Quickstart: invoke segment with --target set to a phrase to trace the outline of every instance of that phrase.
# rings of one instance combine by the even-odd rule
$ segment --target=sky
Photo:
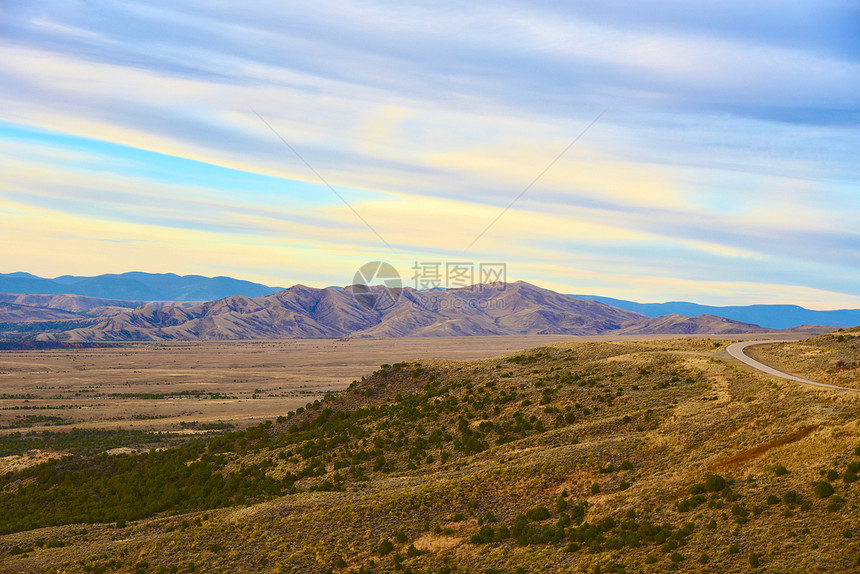
[[[412,286],[417,263],[505,263],[507,281],[523,280],[561,292],[600,295],[645,302],[683,300],[709,304],[792,303],[815,309],[860,308],[860,4],[853,0],[701,2],[662,0],[647,3],[610,0],[454,2],[292,2],[3,0],[0,14],[0,272],[25,271],[46,277],[138,271],[230,276],[278,286],[349,284],[362,263],[379,260],[391,263]]]

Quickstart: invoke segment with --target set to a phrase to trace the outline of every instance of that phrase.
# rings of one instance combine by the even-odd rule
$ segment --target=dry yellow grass
[[[415,362],[371,376],[327,404],[336,410],[377,409],[360,428],[368,434],[317,454],[324,463],[324,474],[301,479],[297,493],[240,507],[146,518],[118,531],[109,525],[57,526],[0,537],[0,568],[24,571],[84,571],[79,561],[91,567],[122,558],[124,572],[145,560],[152,571],[176,565],[180,571],[230,571],[238,563],[253,571],[349,574],[350,569],[394,573],[401,562],[415,573],[454,568],[456,572],[514,571],[519,565],[529,572],[625,571],[630,572],[750,572],[750,552],[760,555],[763,572],[855,571],[860,550],[856,520],[860,483],[844,478],[847,466],[860,460],[860,397],[774,379],[750,370],[725,357],[718,341],[672,341],[575,342],[555,343],[502,357],[465,362],[438,360]],[[537,506],[549,507],[552,518],[532,524],[552,526],[561,518],[555,504],[565,490],[571,503],[588,502],[585,519],[593,526],[610,517],[617,522],[592,551],[585,542],[570,550],[571,532],[560,542],[471,542],[489,511],[510,528],[520,513]],[[231,470],[271,461],[273,477],[300,470],[309,460],[297,454],[307,442],[229,453]],[[607,546],[629,520],[669,525],[676,532],[692,522],[692,532],[673,547],[649,542],[616,548]],[[416,439],[439,429],[463,439],[462,427],[485,434],[488,448],[466,454],[448,443],[428,449],[434,461],[409,456]],[[373,456],[362,464],[368,480],[356,479],[347,466],[334,467],[358,449],[373,449],[377,439],[391,470],[373,470]],[[543,425],[505,443],[480,422],[511,423],[517,411]],[[398,408],[408,396],[425,392],[432,378],[441,404],[424,419]],[[705,493],[702,501],[687,502],[712,471],[729,481],[727,490]],[[26,547],[37,540],[62,539],[66,548],[36,549],[25,558],[2,554],[15,545]],[[311,492],[309,488],[340,473],[344,492]],[[321,409],[298,414],[272,431],[279,432],[320,415]],[[825,480],[836,490],[832,497],[818,498],[811,485]],[[379,553],[382,539],[395,540],[391,553]],[[808,507],[783,498],[794,490]],[[575,412],[574,421],[558,423],[558,415]],[[518,393],[515,400],[501,400],[510,390]],[[337,557],[344,557],[347,568],[337,568]],[[424,554],[407,555],[410,544]],[[440,461],[441,449],[451,456],[447,462]]]

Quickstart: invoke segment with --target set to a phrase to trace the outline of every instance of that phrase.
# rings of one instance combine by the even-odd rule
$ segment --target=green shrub
[[[822,481],[814,483],[813,487],[815,495],[820,498],[826,498],[830,496],[835,492],[833,488],[828,482]]]
[[[752,568],[758,568],[760,565],[760,555],[754,552],[750,552],[749,557],[749,563]]]
[[[493,541],[496,535],[495,529],[489,525],[483,525],[479,532],[471,536],[471,540],[470,540],[472,544],[485,544],[489,543]]]
[[[410,545],[407,549],[406,554],[410,557],[414,557],[419,556],[423,554],[423,552],[419,550],[412,544],[410,544]]]
[[[727,486],[726,480],[722,476],[714,474],[708,474],[705,480],[705,489],[710,492],[716,492],[721,491]]]
[[[773,467],[773,471],[776,476],[782,476],[788,474],[789,472],[785,466],[781,464],[778,464]]]
[[[390,540],[386,539],[379,544],[378,552],[380,556],[384,556],[388,554],[395,548],[393,544]]]
[[[735,504],[732,508],[732,513],[736,518],[737,521],[742,524],[746,522],[749,516],[750,512],[746,507],[741,504]]]
[[[800,495],[794,490],[790,490],[783,495],[783,499],[785,503],[790,504],[801,504],[803,501]]]
[[[546,507],[536,507],[527,511],[526,514],[527,518],[533,521],[542,521],[548,519],[551,515],[549,511]]]

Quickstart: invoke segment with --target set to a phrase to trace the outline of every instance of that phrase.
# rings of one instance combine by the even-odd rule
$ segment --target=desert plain
[[[565,335],[529,335],[521,336],[413,337],[382,339],[307,339],[258,341],[120,343],[109,347],[8,351],[0,351],[0,436],[21,432],[78,429],[122,429],[182,433],[198,433],[205,427],[242,428],[276,417],[324,397],[326,393],[341,391],[382,364],[430,358],[457,360],[482,359],[555,342],[657,340],[666,335],[612,335],[573,337]],[[775,332],[753,337],[757,339],[803,338],[798,332]],[[732,341],[742,335],[717,335],[710,338]]]

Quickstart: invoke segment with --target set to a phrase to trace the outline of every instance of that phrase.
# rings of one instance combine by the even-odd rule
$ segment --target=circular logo
[[[353,295],[356,301],[365,308],[381,312],[392,308],[400,297],[402,290],[402,282],[399,274],[393,266],[383,261],[374,261],[362,265],[355,274],[353,280]]]

